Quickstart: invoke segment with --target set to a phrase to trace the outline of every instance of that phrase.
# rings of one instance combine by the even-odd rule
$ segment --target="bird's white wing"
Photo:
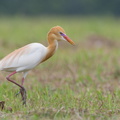
[[[33,44],[29,44],[21,48],[14,51],[5,57],[0,61],[0,70],[9,71],[14,71],[16,70],[17,72],[21,71],[25,71],[29,70],[33,68],[37,65],[43,60],[47,53],[47,48],[41,44],[39,43],[31,43]]]

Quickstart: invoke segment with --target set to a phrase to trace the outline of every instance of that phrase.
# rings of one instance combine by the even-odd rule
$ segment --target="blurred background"
[[[107,71],[107,67],[103,68],[99,68],[104,64],[108,64],[108,69],[112,70],[112,64],[118,70],[118,59],[119,55],[118,51],[120,44],[120,1],[118,0],[73,0],[30,0],[0,0],[0,60],[6,55],[16,49],[33,42],[39,42],[47,46],[47,34],[51,27],[58,25],[64,28],[67,34],[76,44],[76,46],[72,46],[66,42],[60,42],[59,47],[58,53],[47,62],[41,66],[43,71],[41,69],[33,70],[34,74],[33,73],[33,79],[35,78],[34,73],[38,79],[42,80],[41,76],[43,78],[43,82],[49,83],[52,80],[51,84],[55,84],[61,85],[59,80],[63,80],[63,75],[65,80],[69,78],[75,80],[83,75],[83,76],[90,75],[90,77],[93,75],[93,80],[96,74],[96,69],[98,69],[99,75],[104,72],[113,72],[111,71]],[[58,70],[62,71],[57,73],[51,74],[51,80],[45,71],[49,71],[47,73],[51,71],[58,71]],[[59,79],[57,84],[52,81],[55,80]],[[51,68],[52,63],[57,65]],[[109,60],[111,64],[105,62]],[[92,74],[94,69],[95,75]],[[103,62],[100,58],[104,58]],[[73,57],[71,59],[71,53]],[[93,66],[93,60],[95,64]],[[69,72],[67,74],[65,70]],[[113,55],[114,57],[114,63],[113,60]],[[108,57],[105,55],[108,54]]]
[[[44,63],[40,65],[35,69],[30,72],[25,81],[25,87],[28,91],[28,98],[30,98],[29,102],[31,107],[33,107],[28,110],[26,106],[25,118],[26,120],[26,113],[30,113],[28,117],[33,109],[33,114],[36,114],[36,116],[42,115],[41,112],[43,109],[38,109],[39,107],[43,107],[46,112],[46,107],[59,108],[55,114],[53,119],[56,119],[56,116],[62,115],[62,108],[68,110],[68,108],[76,108],[80,108],[80,113],[87,116],[92,115],[93,119],[99,119],[101,113],[101,119],[105,118],[106,119],[105,115],[110,117],[114,114],[113,120],[118,113],[118,120],[120,117],[119,113],[120,109],[120,50],[120,0],[0,0],[0,59],[1,59],[8,54],[14,50],[23,46],[30,43],[37,42],[41,43],[47,46],[47,34],[51,27],[58,25],[64,28],[67,34],[76,44],[76,46],[72,46],[67,42],[63,41],[59,42],[59,48],[56,52],[54,56]],[[21,108],[21,113],[23,113],[23,107],[17,107],[15,105],[20,103],[15,100],[19,100],[13,97],[15,92],[17,88],[13,87],[5,78],[9,73],[0,72],[0,94],[1,99],[5,100],[8,106],[15,106],[13,112],[20,108]],[[14,78],[20,84],[21,75],[17,74]],[[49,112],[44,114],[47,116],[51,115],[55,113]],[[44,86],[48,86],[48,88],[43,90]],[[68,116],[68,112],[64,114]],[[73,115],[73,112],[69,113]],[[36,105],[36,108],[33,106]],[[59,88],[61,89],[59,92]]]
[[[120,27],[120,1],[118,0],[83,0],[73,0],[75,1],[69,0],[45,0],[47,1],[41,0],[0,0],[0,50],[4,52],[0,52],[1,57],[4,56],[5,51],[9,52],[9,50],[14,50],[17,46],[17,48],[22,46],[23,45],[33,42],[41,42],[46,45],[47,45],[46,37],[47,33],[51,27],[58,25],[62,26],[67,32],[70,37],[76,42],[78,46],[76,47],[80,48],[84,46],[88,48],[88,47],[92,48],[95,47],[100,48],[106,46],[112,47],[117,45],[120,43],[115,43],[119,41],[120,35],[119,29]],[[63,43],[61,43],[63,47],[67,44]],[[67,48],[69,48],[68,45]]]
[[[59,0],[45,0],[47,1],[41,0],[5,0],[0,0],[0,15],[22,15],[33,16],[38,15],[36,16],[45,15],[81,15],[110,15],[119,16],[120,14],[120,1],[118,0],[82,0]]]
[[[73,0],[19,0],[0,0],[0,55],[0,59],[15,49],[16,49],[30,43],[35,42],[39,42],[47,46],[47,34],[51,27],[58,25],[59,25],[64,28],[67,34],[72,40],[76,42],[77,47],[72,47],[68,44],[64,42],[60,42],[60,49],[63,50],[61,55],[60,54],[52,59],[50,62],[54,59],[58,59],[62,56],[64,56],[63,53],[67,54],[67,53],[72,51],[77,49],[79,53],[81,51],[79,50],[87,49],[93,49],[95,50],[101,48],[119,48],[120,32],[120,1],[118,0]],[[91,52],[88,50],[87,53]],[[69,60],[69,56],[65,56],[68,57]]]
[[[0,0],[0,38],[3,44],[10,44],[12,43],[6,40],[8,39],[18,45],[27,43],[35,41],[44,40],[47,33],[45,32],[47,31],[52,27],[56,25],[60,25],[67,30],[71,37],[77,41],[85,40],[87,38],[86,37],[91,39],[93,38],[95,39],[99,37],[105,39],[104,37],[106,37],[112,39],[119,39],[120,37],[118,28],[119,24],[120,8],[120,1],[118,0],[86,0],[73,0],[75,1],[69,0],[50,0],[52,1],[46,0],[47,1],[41,0]],[[96,36],[90,36],[94,34]]]

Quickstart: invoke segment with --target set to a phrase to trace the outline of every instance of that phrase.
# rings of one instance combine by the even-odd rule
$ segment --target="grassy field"
[[[12,51],[29,43],[35,42],[39,42],[47,46],[47,42],[46,37],[47,33],[51,27],[58,25],[62,26],[65,30],[67,34],[76,44],[76,46],[72,46],[68,43],[63,41],[59,43],[59,48],[54,56],[50,59],[29,72],[24,85],[27,91],[27,107],[23,106],[21,100],[21,96],[15,97],[15,95],[19,89],[18,87],[8,82],[5,78],[9,73],[4,72],[0,72],[0,101],[5,101],[5,105],[4,109],[0,111],[0,119],[5,120],[69,120],[120,120],[120,54],[120,19],[111,17],[79,17],[75,16],[61,17],[62,16],[54,17],[30,17],[19,17],[0,17],[0,59]],[[13,79],[19,83],[22,76],[21,73],[14,76],[13,75]]]

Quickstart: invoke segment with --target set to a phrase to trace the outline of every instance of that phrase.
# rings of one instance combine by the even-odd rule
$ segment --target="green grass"
[[[33,18],[23,17],[18,16],[16,17],[0,17],[0,59],[12,51],[29,43],[34,42],[39,42],[45,45],[47,45],[46,35],[50,28],[56,25],[62,26],[65,30],[68,36],[76,42],[76,46],[72,46],[66,42],[60,42],[58,50],[54,56],[44,63],[40,65],[31,71],[27,77],[24,85],[27,91],[27,107],[23,106],[21,100],[21,96],[15,97],[15,93],[20,89],[11,83],[5,80],[5,76],[10,73],[0,72],[0,101],[5,101],[5,106],[4,110],[0,111],[0,119],[4,120],[8,120],[12,119],[19,120],[27,119],[32,120],[76,120],[80,119],[87,120],[120,120],[120,67],[119,69],[120,62],[120,52],[119,48],[120,42],[119,43],[120,35],[120,19],[111,17],[81,17],[73,16],[63,17],[59,16],[55,17],[45,17],[47,16]],[[22,76],[21,74],[17,74],[12,78],[19,83]]]

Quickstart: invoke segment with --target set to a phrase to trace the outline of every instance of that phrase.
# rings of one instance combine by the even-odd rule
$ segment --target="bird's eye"
[[[59,32],[61,36],[63,36],[64,38],[65,34],[61,32],[60,32]]]
[[[64,33],[60,32],[58,32],[62,35]]]

